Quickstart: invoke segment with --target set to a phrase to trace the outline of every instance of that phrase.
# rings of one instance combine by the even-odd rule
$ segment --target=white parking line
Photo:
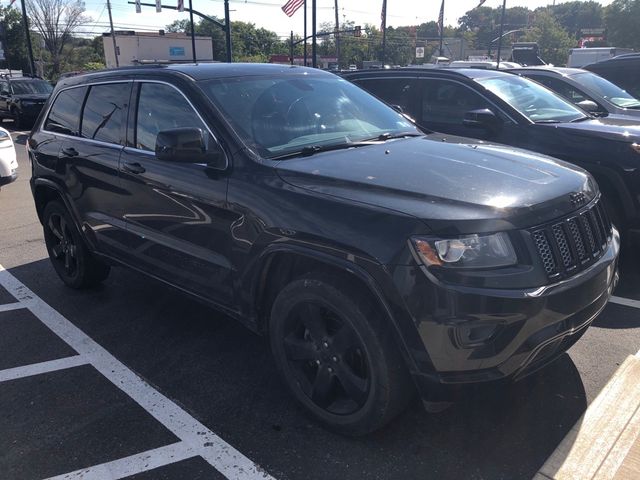
[[[68,480],[81,478],[83,480],[107,480],[124,478],[142,472],[147,471],[174,463],[197,456],[197,453],[183,442],[179,442],[174,444],[158,448],[120,459],[49,478],[45,480]]]
[[[0,265],[0,285],[21,302],[48,327],[82,356],[89,360],[90,364],[167,428],[197,455],[201,457],[228,478],[245,480],[272,479],[265,471],[170,400],[152,387],[40,298]]]
[[[640,301],[621,297],[613,296],[608,300],[612,303],[640,309]]]
[[[25,308],[24,304],[19,302],[15,302],[13,303],[0,305],[0,312],[12,311],[13,310]]]
[[[49,372],[76,367],[82,365],[89,364],[88,360],[80,355],[73,356],[24,366],[23,366],[2,370],[0,370],[0,382],[8,381]]]

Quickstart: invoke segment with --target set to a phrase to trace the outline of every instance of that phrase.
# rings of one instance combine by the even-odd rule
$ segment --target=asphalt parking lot
[[[308,479],[415,478],[515,479],[533,476],[625,358],[640,349],[640,262],[625,258],[616,297],[576,346],[546,369],[508,387],[476,389],[442,414],[426,414],[418,402],[386,428],[366,438],[350,439],[331,434],[311,422],[295,404],[276,374],[266,342],[228,318],[155,281],[123,269],[115,269],[101,288],[80,292],[63,287],[49,263],[28,186],[29,167],[24,148],[25,132],[13,132],[18,152],[20,179],[0,191],[0,424],[0,479],[70,478],[187,479],[248,478]]]

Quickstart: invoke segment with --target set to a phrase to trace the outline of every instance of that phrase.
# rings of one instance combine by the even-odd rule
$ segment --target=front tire
[[[363,435],[379,429],[405,408],[412,397],[413,391],[410,378],[403,360],[384,322],[384,317],[378,313],[367,296],[338,277],[310,275],[292,282],[281,291],[273,304],[269,326],[270,344],[280,373],[294,396],[310,414],[330,430],[349,435]]]
[[[50,259],[57,274],[66,285],[75,289],[81,289],[94,286],[106,279],[110,271],[110,267],[99,260],[89,251],[66,208],[60,202],[54,201],[47,204],[43,214],[43,225],[45,242]]]

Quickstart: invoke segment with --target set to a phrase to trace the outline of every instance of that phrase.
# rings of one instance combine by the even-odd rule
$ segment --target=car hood
[[[576,135],[623,141],[631,143],[640,140],[640,119],[621,115],[610,115],[606,117],[598,118],[577,122],[572,122],[544,125],[554,128]]]
[[[50,94],[14,94],[12,98],[22,100],[41,101],[45,101],[49,98]]]
[[[584,192],[587,200],[593,198],[596,192],[589,175],[578,167],[541,155],[510,147],[452,136],[434,134],[422,137],[393,140],[362,147],[319,153],[312,156],[280,161],[277,167],[280,177],[289,184],[319,193],[385,208],[420,218],[435,231],[458,233],[481,232],[533,226],[561,216],[576,209],[570,198],[571,193]]]

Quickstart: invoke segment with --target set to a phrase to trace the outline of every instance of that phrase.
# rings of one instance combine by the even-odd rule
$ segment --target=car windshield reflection
[[[339,145],[346,146],[366,140],[383,136],[392,137],[401,134],[421,134],[418,130],[402,115],[354,85],[337,77],[313,75],[284,75],[280,77],[261,77],[225,78],[201,82],[200,86],[209,97],[224,113],[225,117],[248,145],[257,149],[262,156],[272,158],[299,152],[308,147]]]
[[[501,76],[499,77],[481,78],[476,81],[506,102],[519,112],[535,123],[551,123],[570,122],[589,117],[578,108],[546,88],[531,80],[515,76]]]

